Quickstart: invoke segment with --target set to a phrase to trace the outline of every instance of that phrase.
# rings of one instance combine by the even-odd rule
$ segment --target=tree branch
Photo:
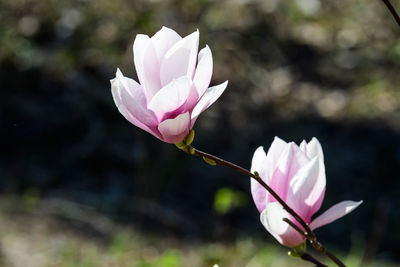
[[[382,0],[386,6],[389,10],[393,17],[397,23],[400,28],[400,18],[398,14],[390,2],[390,0]]]
[[[301,259],[306,260],[304,261],[308,261],[314,264],[318,267],[328,267],[328,266],[320,262],[316,259],[310,254],[306,253],[304,253],[301,255]]]

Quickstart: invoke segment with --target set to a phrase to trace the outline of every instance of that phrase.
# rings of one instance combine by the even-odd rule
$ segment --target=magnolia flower
[[[134,80],[123,76],[120,70],[116,71],[116,76],[111,82],[111,89],[114,100],[121,114],[134,125],[150,133],[161,140],[168,143],[177,143],[182,141],[192,128],[199,115],[219,98],[227,86],[227,81],[219,85],[208,88],[211,79],[213,66],[211,49],[207,46],[198,52],[199,34],[198,30],[183,38],[171,29],[163,27],[152,37],[141,34],[137,35],[133,45],[134,63],[140,84]]]
[[[299,147],[294,142],[288,143],[276,137],[266,155],[262,147],[259,147],[255,152],[253,157],[251,170],[253,173],[257,171],[264,182],[266,182],[283,200],[290,207],[309,225],[312,230],[328,224],[341,217],[349,213],[359,206],[362,202],[346,201],[341,202],[335,205],[313,220],[311,220],[312,215],[320,209],[325,193],[326,183],[324,161],[322,149],[320,144],[315,137],[308,143],[303,141]],[[270,234],[274,236],[281,244],[290,247],[295,247],[304,242],[305,238],[285,222],[281,219],[287,218],[298,226],[303,229],[301,225],[277,202],[275,198],[268,193],[260,184],[252,180],[251,183],[251,192],[256,206],[261,214],[260,217],[261,222]]]

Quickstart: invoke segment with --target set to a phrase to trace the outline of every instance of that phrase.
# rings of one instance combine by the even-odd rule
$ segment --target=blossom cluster
[[[148,132],[164,142],[176,144],[181,143],[189,134],[200,114],[216,101],[222,94],[227,86],[228,82],[209,87],[213,70],[213,62],[211,50],[207,45],[198,52],[199,38],[199,30],[183,38],[173,30],[163,26],[153,37],[141,34],[137,35],[133,45],[134,62],[139,82],[124,76],[118,68],[115,78],[111,82],[111,90],[116,105],[121,114],[130,122],[136,126]],[[312,230],[332,222],[352,211],[363,202],[344,201],[335,205],[317,217],[312,219],[313,215],[320,209],[325,195],[326,182],[323,151],[318,140],[314,138],[308,143],[304,141],[299,146],[292,142],[288,143],[276,137],[266,154],[262,146],[255,151],[251,166],[251,172],[257,174],[287,205],[293,209]],[[251,180],[251,192],[255,205],[259,211],[261,222],[269,233],[283,245],[294,248],[302,244],[306,240],[304,236],[282,219],[287,218],[300,229],[306,231],[300,223],[257,180]]]

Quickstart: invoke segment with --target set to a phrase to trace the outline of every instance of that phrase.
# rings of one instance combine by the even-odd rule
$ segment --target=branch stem
[[[306,236],[315,237],[312,231],[304,220],[290,207],[279,197],[280,196],[262,180],[257,173],[254,174],[242,167],[235,164],[212,155],[194,148],[193,147],[194,154],[192,155],[198,156],[209,159],[213,161],[218,165],[225,166],[242,173],[254,179],[268,191],[284,208],[287,212],[291,214],[301,225],[306,231]]]
[[[390,12],[400,28],[400,18],[398,14],[393,6],[390,1],[391,0],[382,0]]]
[[[303,231],[294,223],[287,218],[284,218],[283,221],[285,221],[287,223],[298,232],[304,236],[306,237],[316,250],[320,252],[328,257],[339,266],[341,267],[345,267],[344,263],[339,260],[335,255],[330,252],[320,243],[318,241],[314,235],[314,238],[313,239],[307,238],[306,233]]]
[[[320,267],[328,267],[328,266],[320,262],[310,254],[306,253],[304,253],[300,256],[302,260],[311,262],[315,264],[315,266]]]
[[[253,173],[246,169],[242,167],[230,162],[205,152],[199,150],[194,148],[187,143],[183,145],[185,146],[178,147],[188,154],[196,156],[201,157],[208,163],[214,165],[218,165],[227,167],[239,172],[245,175],[254,179],[270,193],[284,208],[287,212],[293,216],[299,223],[304,229],[304,230],[288,219],[284,217],[284,221],[288,223],[292,227],[307,239],[312,244],[315,249],[328,257],[340,267],[345,267],[344,263],[343,263],[335,256],[319,243],[315,235],[307,223],[289,206],[280,198],[278,194],[261,179],[257,172]],[[304,253],[304,259],[302,255],[302,259],[308,261],[312,262],[318,266],[326,266],[320,263],[309,254]]]
[[[304,253],[301,255],[301,259],[305,260],[303,261],[308,261],[314,264],[318,267],[328,267],[328,266],[320,262],[316,259],[310,254],[306,253]]]

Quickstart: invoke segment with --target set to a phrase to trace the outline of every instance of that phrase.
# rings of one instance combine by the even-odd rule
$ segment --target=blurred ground
[[[229,79],[228,89],[217,103],[199,119],[195,126],[196,134],[195,146],[247,167],[256,148],[261,145],[268,147],[276,135],[288,141],[299,141],[316,136],[324,147],[327,175],[327,194],[322,210],[342,200],[364,200],[364,204],[349,216],[317,231],[321,240],[345,255],[356,247],[361,259],[399,262],[400,222],[399,201],[400,145],[400,55],[399,30],[381,1],[369,0],[346,2],[311,0],[280,0],[166,1],[90,0],[62,1],[4,0],[0,2],[0,149],[0,189],[3,195],[55,203],[56,208],[66,202],[91,208],[111,223],[140,235],[139,244],[156,234],[161,245],[165,234],[178,241],[177,250],[186,246],[187,239],[205,250],[215,242],[235,251],[241,266],[251,261],[252,253],[241,255],[235,244],[241,240],[257,240],[256,251],[272,240],[261,226],[250,196],[248,179],[227,169],[209,166],[180,152],[173,146],[166,145],[131,125],[119,114],[111,98],[109,82],[118,66],[126,76],[135,77],[131,47],[136,33],[154,34],[163,24],[184,35],[200,29],[200,46],[209,45],[214,55],[214,73],[212,85]],[[36,233],[39,238],[72,231],[69,225],[60,224],[54,228],[35,225],[41,216],[25,212],[19,220],[9,214],[12,204],[6,212],[1,210],[2,230],[21,227],[25,221],[44,230]],[[103,245],[91,231],[83,238],[86,227],[72,237],[73,246],[93,246],[102,254]],[[24,249],[7,245],[15,242],[2,238],[3,255],[18,253]],[[34,234],[28,226],[26,234],[17,229],[14,237],[22,241]],[[284,254],[285,250],[273,244],[278,253]],[[128,253],[126,257],[136,260],[136,256]],[[45,220],[56,220],[50,214]],[[20,262],[10,266],[25,266]]]
[[[168,235],[159,235],[139,233],[131,228],[124,225],[115,224],[107,218],[86,207],[63,201],[46,201],[34,202],[27,200],[21,201],[14,198],[2,197],[0,221],[0,245],[2,249],[0,260],[1,266],[19,266],[40,267],[47,266],[72,267],[119,266],[147,267],[214,266],[214,265],[235,267],[296,266],[300,267],[309,265],[297,259],[288,257],[284,250],[274,244],[266,244],[257,239],[246,237],[240,238],[234,242],[197,242],[193,240],[184,240]],[[341,255],[346,264],[351,267],[360,265],[362,256],[356,248],[349,256]],[[380,266],[396,266],[387,262],[375,261],[362,265],[367,267]]]

